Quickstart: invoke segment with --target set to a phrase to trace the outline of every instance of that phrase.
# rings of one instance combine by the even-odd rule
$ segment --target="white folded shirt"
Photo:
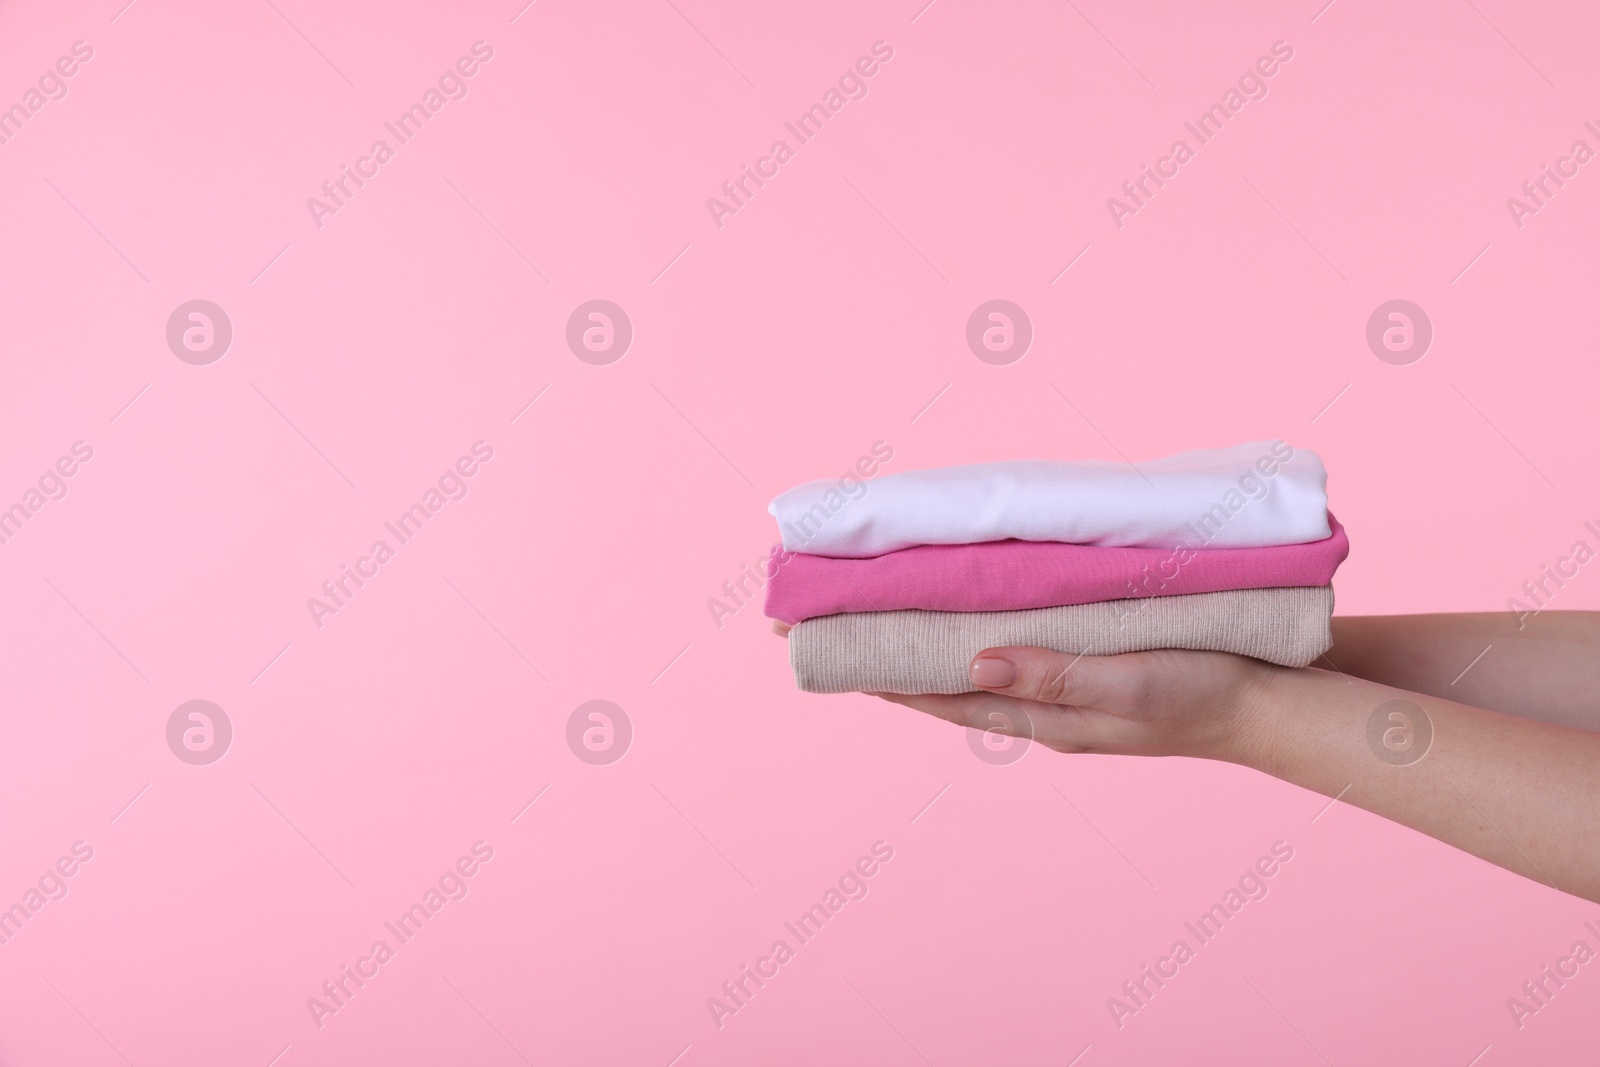
[[[1279,442],[1253,442],[1226,449],[1193,451],[1135,465],[1123,462],[1009,461],[894,473],[863,482],[853,478],[806,483],[779,495],[768,507],[780,525],[785,550],[833,557],[865,558],[921,544],[965,544],[1012,539],[1112,546],[1214,548],[1297,544],[1330,537],[1324,466],[1315,453]]]

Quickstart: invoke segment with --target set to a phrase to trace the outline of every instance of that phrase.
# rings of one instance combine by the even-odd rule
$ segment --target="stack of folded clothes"
[[[976,691],[967,674],[971,657],[990,647],[1037,646],[1075,655],[1102,655],[1161,648],[1212,650],[1241,654],[1291,667],[1306,666],[1329,648],[1333,573],[1348,554],[1348,539],[1327,508],[1325,469],[1317,455],[1279,441],[1191,452],[1148,463],[1013,461],[889,474],[867,483],[812,482],[790,489],[770,503],[783,535],[768,564],[766,615],[792,625],[788,644],[798,687],[809,692],[959,693]]]

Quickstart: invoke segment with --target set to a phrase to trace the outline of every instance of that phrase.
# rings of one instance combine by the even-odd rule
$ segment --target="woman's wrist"
[[[1168,708],[1158,729],[1159,741],[1146,754],[1176,755],[1213,760],[1264,769],[1276,744],[1281,721],[1280,675],[1294,672],[1246,657],[1212,653],[1186,652],[1174,655],[1207,658],[1187,661],[1167,672],[1144,698]]]
[[[1277,760],[1276,753],[1280,746],[1284,724],[1285,688],[1286,676],[1299,672],[1251,660],[1242,675],[1230,701],[1231,713],[1218,750],[1206,756],[1270,773]]]
[[[1321,669],[1268,667],[1255,690],[1241,701],[1242,720],[1229,760],[1328,796],[1398,765],[1384,753],[1372,752],[1369,721],[1377,709],[1411,695],[1381,684]],[[1414,704],[1408,704],[1411,710],[1405,718],[1413,731],[1427,715]]]
[[[1320,789],[1321,782],[1307,781],[1350,761],[1352,753],[1365,746],[1364,708],[1376,708],[1396,692],[1386,686],[1314,668],[1288,668],[1262,664],[1250,675],[1237,696],[1236,719],[1225,754],[1219,757],[1282,779]]]

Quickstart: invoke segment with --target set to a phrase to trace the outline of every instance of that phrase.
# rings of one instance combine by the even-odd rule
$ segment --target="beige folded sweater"
[[[1106,655],[1161,648],[1208,650],[1235,653],[1290,667],[1304,667],[1331,647],[1332,586],[1240,590],[1124,600],[1017,611],[965,612],[910,610],[834,614],[801,621],[789,633],[790,656],[799,689],[811,692],[891,692],[903,694],[949,694],[978,691],[968,680],[969,662],[978,652],[990,647],[1039,646],[1070,654]]]

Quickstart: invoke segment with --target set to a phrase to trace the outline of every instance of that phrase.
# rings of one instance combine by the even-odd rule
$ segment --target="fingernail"
[[[1011,685],[1016,677],[1016,668],[1010,661],[999,658],[978,658],[973,661],[970,668],[970,679],[974,685],[984,688],[1002,688]]]

